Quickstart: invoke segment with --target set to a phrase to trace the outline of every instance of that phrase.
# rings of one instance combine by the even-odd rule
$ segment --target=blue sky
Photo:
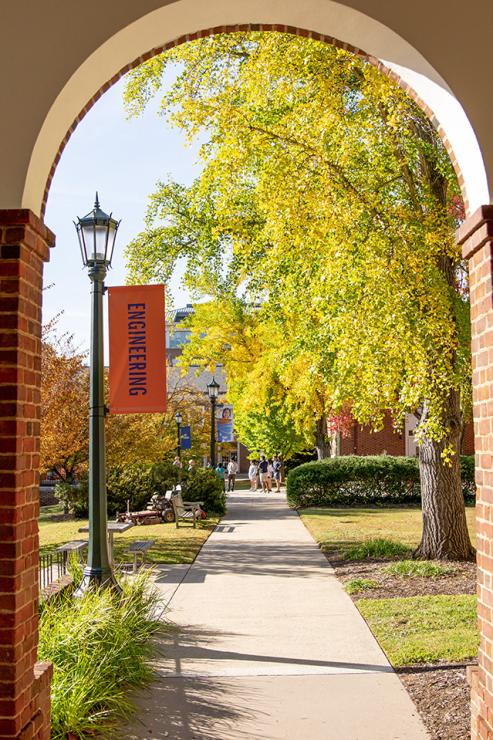
[[[54,285],[43,293],[43,322],[63,311],[59,321],[60,330],[74,334],[76,344],[83,349],[89,348],[89,295],[90,285],[86,270],[82,266],[73,220],[86,214],[93,206],[95,191],[98,190],[102,209],[122,220],[117,237],[112,269],[106,281],[108,285],[119,285],[125,282],[124,246],[142,229],[148,195],[153,191],[157,180],[169,176],[188,185],[199,173],[198,146],[186,147],[183,135],[178,131],[169,127],[164,119],[157,115],[158,101],[152,103],[143,115],[137,119],[126,120],[122,101],[123,81],[120,81],[99,100],[79,125],[67,145],[57,169],[49,194],[45,222],[56,233],[57,243],[45,268],[45,286]],[[171,286],[175,307],[187,304],[190,295],[180,286],[180,275],[173,279]]]

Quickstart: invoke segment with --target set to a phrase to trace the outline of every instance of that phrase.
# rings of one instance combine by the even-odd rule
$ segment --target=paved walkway
[[[139,714],[124,734],[132,740],[169,738],[183,740],[424,740],[427,736],[414,706],[359,614],[296,513],[289,509],[284,496],[238,493],[229,497],[228,513],[206,543],[194,565],[165,568],[156,581],[169,601],[170,617],[177,626],[161,643],[157,679],[149,690],[139,696]]]

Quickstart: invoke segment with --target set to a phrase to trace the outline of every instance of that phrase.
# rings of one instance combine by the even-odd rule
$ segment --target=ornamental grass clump
[[[369,558],[376,558],[374,559],[387,558],[402,557],[410,554],[410,549],[402,543],[387,539],[381,538],[375,538],[366,540],[358,544],[352,545],[342,550],[342,555],[345,560],[361,560]]]
[[[108,590],[89,591],[78,600],[68,595],[42,606],[40,620],[39,659],[53,662],[54,672],[51,688],[52,714],[52,738],[59,739],[66,738],[69,732],[84,738],[100,733],[111,735],[120,720],[129,714],[133,708],[128,696],[130,690],[144,685],[150,680],[152,672],[148,662],[152,652],[152,635],[163,627],[160,617],[164,611],[159,596],[149,583],[149,572],[143,572],[136,577],[122,582],[123,594],[117,595]]]
[[[392,575],[407,578],[419,577],[430,578],[436,578],[448,575],[452,575],[457,571],[453,568],[445,567],[439,564],[428,561],[404,560],[392,564],[384,568],[384,572]]]

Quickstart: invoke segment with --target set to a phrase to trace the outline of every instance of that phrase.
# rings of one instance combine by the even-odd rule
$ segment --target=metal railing
[[[67,574],[67,560],[64,556],[64,553],[60,553],[55,553],[43,554],[39,556],[38,582],[40,590],[44,589],[63,575]]]

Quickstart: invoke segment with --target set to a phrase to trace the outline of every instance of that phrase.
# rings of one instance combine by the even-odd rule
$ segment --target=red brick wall
[[[385,452],[390,455],[405,455],[405,441],[404,434],[395,431],[390,414],[387,414],[384,421],[384,426],[382,430],[377,432],[373,432],[370,426],[362,426],[354,422],[351,429],[350,435],[341,439],[341,454],[346,455],[356,454],[357,455],[379,455]]]
[[[462,454],[467,455],[474,455],[475,450],[474,441],[474,426],[472,422],[469,422],[465,425],[464,430],[462,448]]]
[[[37,655],[38,595],[37,572],[38,568],[39,452],[41,318],[42,269],[54,237],[30,211],[0,211],[0,534],[0,738],[49,738],[49,668],[39,666],[35,677],[35,666]]]
[[[478,659],[479,665],[472,682],[472,739],[493,738],[493,472],[492,468],[493,454],[493,206],[486,206],[481,208],[466,221],[459,231],[459,242],[463,247],[463,255],[469,262],[471,309],[473,376],[473,399],[477,493],[476,516],[478,580],[478,621],[481,637]]]
[[[384,429],[378,432],[373,432],[370,426],[361,426],[354,421],[349,436],[341,438],[341,455],[379,455],[385,452],[391,455],[406,455],[404,433],[399,432],[394,429],[390,415],[387,415],[384,422]],[[472,423],[467,423],[464,428],[463,449],[463,454],[474,455],[474,427]]]

